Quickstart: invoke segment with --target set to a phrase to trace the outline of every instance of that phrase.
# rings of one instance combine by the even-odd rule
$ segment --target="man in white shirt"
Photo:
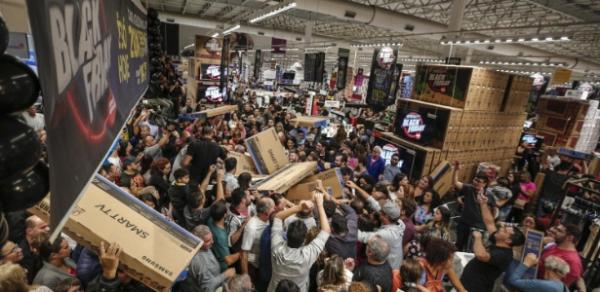
[[[252,217],[246,225],[244,230],[241,247],[240,262],[240,266],[242,274],[248,273],[252,279],[254,283],[259,283],[260,275],[259,261],[260,251],[260,244],[262,235],[265,229],[269,224],[270,215],[275,211],[275,203],[270,197],[264,197],[259,199],[256,206],[257,215]]]
[[[32,105],[32,106],[28,108],[25,112],[22,113],[22,116],[26,124],[31,127],[37,132],[38,132],[44,129],[45,125],[44,120],[44,115],[40,113],[37,113],[37,110],[36,105]]]
[[[239,183],[235,175],[235,174],[237,167],[237,161],[234,157],[230,157],[224,160],[225,167],[225,171],[226,171],[224,178],[224,182],[226,183],[226,192],[225,194],[228,198],[232,191],[239,187]]]
[[[283,232],[282,221],[289,216],[303,210],[309,210],[313,208],[313,203],[310,201],[303,201],[298,205],[280,212],[276,213],[271,232],[271,251],[272,275],[267,292],[274,292],[279,282],[285,278],[297,284],[302,292],[308,291],[310,269],[324,248],[330,234],[330,226],[323,205],[323,194],[317,191],[314,196],[315,202],[318,208],[321,230],[317,237],[307,245],[303,246],[307,230],[303,222],[297,221],[291,223],[286,234],[287,236],[287,241],[283,239]]]

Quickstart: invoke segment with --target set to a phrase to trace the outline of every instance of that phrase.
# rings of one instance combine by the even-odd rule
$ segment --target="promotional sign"
[[[396,99],[397,93],[399,89],[401,86],[401,76],[403,65],[401,64],[395,64],[396,67],[394,72],[391,86],[390,91],[388,98],[389,101],[395,101]]]
[[[315,74],[316,54],[314,53],[306,53],[304,59],[304,81],[310,82],[314,82],[316,79]]]
[[[573,70],[562,68],[557,68],[554,73],[552,77],[551,85],[558,84],[562,84],[567,82],[571,79],[572,71]]]
[[[538,259],[539,259],[543,250],[543,243],[544,233],[539,231],[533,230],[528,230],[526,237],[525,243],[523,247],[523,251],[521,261],[522,263],[527,254],[532,253],[536,255]],[[529,268],[523,276],[524,279],[535,279],[538,273],[538,266]]]
[[[53,194],[61,194],[51,197],[52,211],[50,218],[50,228],[53,232],[52,239],[56,238],[73,207],[92,176],[97,170],[134,107],[148,87],[148,60],[146,11],[138,1],[42,0],[27,0],[29,17],[37,55],[44,57],[39,59],[39,74],[44,96],[45,120],[50,170],[50,189]]]
[[[230,43],[228,38],[225,38],[222,43],[221,61],[220,66],[220,71],[219,88],[222,92],[227,85],[228,73],[228,68],[230,59],[229,48],[229,43]]]
[[[437,104],[449,105],[455,107],[464,108],[469,84],[473,70],[472,68],[466,68],[450,66],[417,65],[415,81],[415,95],[422,98],[427,97],[431,100],[435,100]]]
[[[210,86],[219,86],[220,84],[221,76],[223,72],[221,69],[223,47],[222,44],[222,40],[219,39],[201,35],[196,35],[195,44],[195,55],[196,61],[195,65],[196,77],[200,82],[201,85]]]
[[[340,90],[344,89],[346,85],[347,75],[347,70],[350,52],[350,50],[342,48],[338,48],[338,69],[336,78],[336,87],[339,91]]]
[[[272,38],[271,45],[272,43],[272,53],[275,54],[285,54],[286,50],[287,42],[288,41],[284,39]]]
[[[374,50],[370,77],[369,75],[369,83],[367,93],[366,102],[370,107],[376,111],[384,110],[386,107],[394,103],[395,99],[390,99],[390,92],[395,75],[394,76],[397,52],[389,46]]]
[[[260,77],[260,70],[262,66],[262,51],[260,50],[256,50],[255,54],[254,69],[254,76],[255,80],[258,80]]]
[[[80,244],[98,253],[101,242],[109,243],[117,242],[122,250],[119,268],[134,279],[139,281],[156,291],[167,291],[202,246],[202,241],[198,238],[171,221],[130,194],[124,191],[98,174],[66,220],[64,232]],[[50,203],[52,195],[28,210],[47,222],[49,214],[56,207]]]
[[[438,148],[442,148],[444,142],[447,126],[450,116],[450,110],[402,100],[398,100],[395,126],[395,134],[410,141],[420,145]]]

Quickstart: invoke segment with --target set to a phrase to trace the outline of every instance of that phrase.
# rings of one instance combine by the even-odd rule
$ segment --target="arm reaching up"
[[[490,209],[487,203],[488,203],[488,199],[483,190],[477,195],[477,196],[480,206],[483,221],[489,234],[493,234],[497,229],[496,227],[494,218]]]
[[[459,190],[461,190],[463,186],[463,183],[458,180],[458,173],[460,169],[460,163],[457,161],[454,162],[453,173],[453,183],[455,187]]]
[[[320,192],[315,192],[314,194],[314,198],[318,209],[320,222],[321,230],[325,232],[330,233],[331,231],[328,219],[325,213],[324,207],[323,206],[324,194]]]

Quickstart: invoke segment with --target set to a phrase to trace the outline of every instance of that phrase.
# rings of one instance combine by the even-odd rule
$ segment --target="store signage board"
[[[38,70],[44,96],[45,119],[50,170],[50,191],[61,195],[50,198],[53,207],[50,219],[51,239],[56,239],[71,211],[93,175],[97,170],[133,109],[148,87],[148,63],[146,11],[139,1],[27,0],[28,10],[37,56],[45,56],[38,59]],[[87,37],[80,36],[81,32],[88,33]]]
[[[454,107],[463,108],[465,105],[469,82],[473,73],[473,69],[453,66],[435,65],[418,65],[415,80],[414,91],[417,96],[427,97],[439,104],[451,105]]]
[[[120,266],[128,275],[156,291],[167,291],[186,267],[192,258],[199,250],[202,244],[200,239],[168,220],[164,216],[102,177],[97,175],[88,188],[66,221],[63,231],[80,244],[96,252],[99,251],[101,242],[107,243],[116,242],[121,246]],[[50,203],[51,196],[28,210],[46,222],[54,206]]]
[[[562,84],[570,81],[572,73],[572,70],[563,68],[557,68],[554,73],[552,78],[551,85],[558,84]]]
[[[342,90],[346,87],[348,62],[349,62],[349,60],[350,50],[342,48],[338,48],[338,67],[336,83],[336,87],[338,90]]]
[[[386,107],[394,103],[394,99],[390,99],[390,92],[392,88],[392,84],[394,83],[394,72],[396,69],[396,63],[397,51],[390,47],[384,47],[375,50],[373,56],[366,98],[366,102],[370,107],[376,111],[384,110]]]

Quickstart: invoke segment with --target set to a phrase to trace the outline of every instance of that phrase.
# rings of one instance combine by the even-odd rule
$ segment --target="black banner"
[[[404,64],[397,64],[399,63],[395,64],[395,70],[393,74],[393,78],[389,96],[388,95],[388,100],[393,101],[395,102],[398,90],[401,84],[401,76],[403,65]]]
[[[338,68],[336,84],[336,89],[341,90],[345,88],[347,79],[347,71],[350,51],[351,50],[340,48],[338,50]]]
[[[230,43],[228,37],[223,40],[221,56],[220,71],[220,78],[219,89],[222,93],[227,86],[228,77],[229,73],[229,63],[230,59],[229,50],[229,45]]]
[[[396,69],[396,61],[397,51],[389,47],[383,47],[374,51],[367,93],[366,102],[370,107],[376,111],[384,110],[386,107],[394,103],[395,99],[390,99],[390,91],[394,78],[394,72]]]
[[[255,54],[254,71],[254,76],[255,80],[258,80],[260,77],[260,70],[262,66],[262,51],[260,50],[256,50]]]
[[[311,82],[315,81],[315,73],[316,55],[315,53],[311,53],[309,54],[305,54],[304,63],[304,81]]]
[[[148,82],[148,61],[146,11],[138,1],[100,0],[27,0],[28,10],[39,66],[39,74],[44,95],[45,120],[48,137],[47,141],[50,167],[51,209],[50,226],[54,238],[58,235],[67,215],[103,160],[132,110],[147,88]]]

